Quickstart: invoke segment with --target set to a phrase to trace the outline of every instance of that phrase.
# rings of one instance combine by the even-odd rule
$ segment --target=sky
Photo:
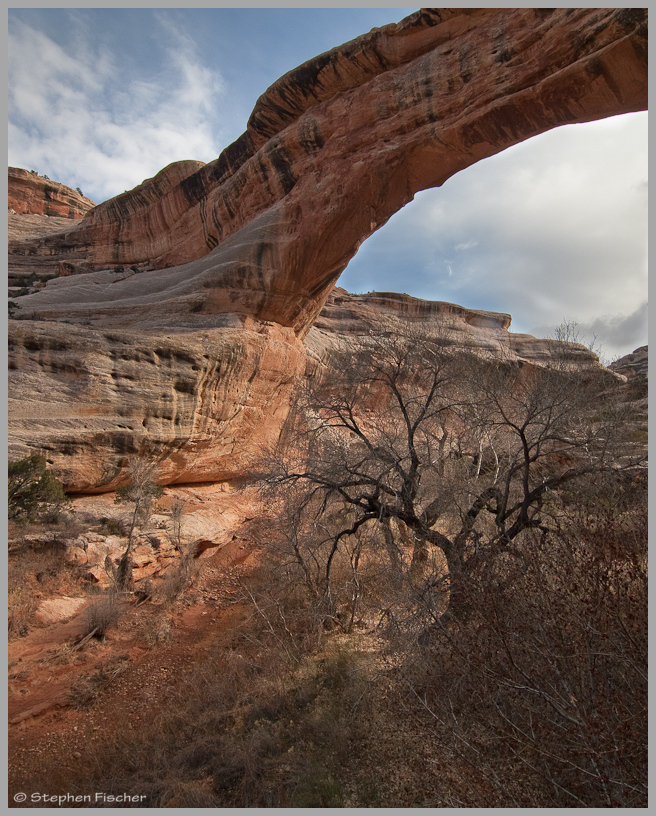
[[[225,8],[198,9],[102,8],[9,8],[8,165],[32,170],[80,190],[98,203],[137,185],[175,160],[211,161],[243,132],[256,99],[282,74],[316,55],[381,25],[397,22],[415,8]],[[562,321],[576,321],[581,339],[596,346],[608,362],[647,343],[647,116],[646,112],[552,130],[463,170],[440,187],[420,194],[363,244],[338,283],[351,292],[402,291],[413,296],[513,315],[511,330],[549,338]]]

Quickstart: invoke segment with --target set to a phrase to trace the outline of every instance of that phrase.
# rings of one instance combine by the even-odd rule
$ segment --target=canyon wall
[[[36,173],[19,168],[9,167],[8,172],[8,209],[10,213],[23,214],[42,215],[75,219],[80,219],[95,206],[94,202],[79,192]]]
[[[289,329],[272,323],[208,332],[168,333],[94,330],[58,323],[10,320],[9,357],[9,459],[21,458],[34,450],[42,453],[70,492],[110,491],[118,484],[128,457],[139,453],[158,463],[159,480],[164,484],[225,481],[245,477],[262,447],[275,442],[288,412],[294,391],[305,369],[305,351]]]
[[[70,490],[109,490],[121,479],[128,454],[140,451],[157,458],[165,484],[240,478],[261,446],[277,437],[305,367],[328,364],[330,324],[343,337],[368,322],[443,319],[466,346],[499,349],[534,362],[548,362],[548,348],[534,339],[508,333],[509,317],[390,295],[328,298],[338,277],[363,240],[422,189],[439,185],[459,170],[549,128],[647,108],[647,9],[425,9],[317,57],[282,77],[258,100],[245,133],[213,163],[177,162],[133,190],[91,209],[80,222],[70,221],[57,231],[39,235],[16,232],[9,242],[9,268],[61,274],[38,291],[16,298],[15,319],[10,321],[10,453],[15,456],[41,449]]]
[[[105,492],[120,483],[128,456],[142,454],[158,463],[159,480],[166,485],[242,480],[257,464],[258,455],[275,443],[304,378],[329,378],[341,352],[351,349],[362,335],[404,333],[411,325],[419,338],[443,332],[459,348],[491,358],[517,359],[532,365],[549,365],[554,342],[509,332],[510,316],[390,293],[351,294],[339,288],[334,291],[303,342],[290,328],[236,316],[232,324],[203,330],[170,331],[129,328],[100,328],[70,323],[24,320],[12,321],[9,342],[9,376],[10,458],[19,458],[34,450],[44,453],[54,472],[72,492]],[[573,345],[569,351],[577,366],[600,368],[596,356],[582,345]]]

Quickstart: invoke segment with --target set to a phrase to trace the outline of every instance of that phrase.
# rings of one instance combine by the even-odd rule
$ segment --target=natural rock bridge
[[[65,231],[10,242],[10,259],[56,268],[62,260],[85,273],[52,280],[40,291],[18,299],[20,321],[10,320],[10,451],[17,456],[34,449],[46,451],[55,471],[72,490],[109,490],[121,478],[127,454],[146,450],[158,459],[163,483],[224,480],[243,473],[254,450],[277,437],[306,364],[305,339],[339,276],[362,242],[423,189],[437,186],[464,167],[551,128],[647,108],[647,9],[523,9],[426,9],[316,57],[278,80],[257,102],[245,133],[213,163],[177,162],[129,192],[101,204]],[[466,332],[489,331],[484,343],[508,342],[505,316],[480,317],[452,314]]]
[[[647,108],[647,9],[522,9],[423,9],[400,22],[378,29],[321,55],[283,76],[258,100],[245,133],[212,163],[177,162],[140,186],[93,209],[74,230],[42,242],[41,251],[63,257],[88,259],[97,267],[144,263],[159,268],[192,264],[165,275],[155,273],[112,286],[112,314],[119,315],[121,297],[129,301],[124,310],[132,323],[141,307],[153,321],[152,311],[201,315],[236,312],[290,327],[303,336],[321,309],[336,280],[363,241],[423,189],[440,185],[460,169],[551,128]],[[103,309],[93,292],[76,294],[77,308]],[[63,292],[58,311],[71,298]],[[42,305],[37,297],[30,305],[39,311]]]

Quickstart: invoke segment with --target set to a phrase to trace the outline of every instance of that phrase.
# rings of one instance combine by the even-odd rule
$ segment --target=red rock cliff
[[[52,181],[35,173],[20,168],[8,167],[8,210],[18,214],[46,215],[74,219],[82,219],[87,212],[95,206],[94,202],[75,190],[57,182]]]
[[[74,231],[40,239],[37,246],[13,246],[13,252],[39,252],[89,260],[95,265],[147,263],[160,268],[204,259],[204,264],[186,267],[170,293],[160,288],[158,301],[179,296],[181,281],[198,296],[173,305],[203,315],[235,312],[278,323],[305,335],[338,277],[361,243],[422,189],[440,185],[454,173],[509,146],[554,127],[644,109],[647,105],[647,9],[519,9],[422,9],[398,23],[371,32],[311,60],[282,77],[258,100],[245,133],[214,162],[194,169],[189,162],[167,168],[158,178],[94,208]],[[113,289],[113,305],[121,298],[121,287]],[[104,306],[91,301],[88,308],[96,313]]]
[[[590,120],[647,107],[646,9],[428,9],[327,52],[281,78],[258,101],[245,134],[213,163],[176,162],[132,191],[92,209],[80,223],[62,227],[59,233],[15,237],[10,243],[10,264],[57,269],[63,260],[82,272],[88,260],[97,270],[51,280],[40,291],[16,298],[16,314],[9,327],[9,443],[12,458],[41,450],[70,491],[109,490],[123,477],[128,455],[139,451],[156,459],[164,484],[238,478],[247,472],[259,448],[278,437],[303,374],[330,365],[331,343],[348,343],[350,335],[384,325],[391,331],[404,321],[447,321],[449,333],[462,345],[548,363],[548,349],[533,338],[508,334],[509,316],[389,294],[353,297],[337,292],[317,320],[339,274],[362,241],[423,188],[438,185],[460,169],[535,134],[564,123]]]

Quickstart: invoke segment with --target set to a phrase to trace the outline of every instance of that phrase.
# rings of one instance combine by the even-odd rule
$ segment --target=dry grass
[[[147,807],[345,807],[344,773],[367,738],[375,706],[374,686],[361,656],[341,648],[291,664],[276,649],[254,644],[265,637],[254,620],[249,630],[236,632],[231,649],[210,655],[179,679],[156,718],[149,719],[139,732],[119,716],[108,743],[90,745],[85,761],[86,776],[58,780],[80,794],[101,786],[104,791],[133,791],[147,795]],[[71,700],[79,709],[92,705],[112,680],[109,669],[82,679],[71,691]],[[373,782],[367,787],[370,798]]]
[[[147,615],[143,617],[139,624],[138,631],[138,638],[145,643],[149,649],[154,649],[169,642],[172,636],[173,630],[173,623],[171,615],[166,612],[158,612],[153,615]]]
[[[88,607],[85,613],[85,636],[93,636],[99,639],[103,639],[108,631],[112,628],[116,627],[122,614],[122,605],[120,597],[115,590],[111,589],[106,593],[96,598]]]
[[[641,491],[624,484],[583,497],[562,511],[560,529],[543,538],[528,533],[518,544],[525,556],[500,559],[481,581],[471,581],[471,618],[434,627],[420,645],[417,633],[434,619],[440,587],[412,593],[391,576],[384,557],[364,559],[359,570],[356,615],[351,615],[353,569],[348,554],[335,565],[340,607],[328,614],[278,553],[240,586],[253,614],[229,633],[217,631],[216,645],[179,672],[163,694],[157,714],[137,724],[119,711],[105,740],[89,745],[83,773],[56,769],[58,788],[75,792],[132,792],[147,796],[143,807],[646,807],[646,505]],[[142,605],[139,638],[154,650],[166,642],[173,627],[172,609]],[[78,708],[93,706],[122,669],[118,663],[83,679],[70,692]],[[414,608],[402,615],[403,603]]]
[[[643,567],[646,542],[646,518],[637,506],[622,522],[619,503],[613,512],[600,512],[584,526],[567,526],[545,538],[526,536],[523,561],[509,561],[471,590],[472,618],[466,624],[434,629],[432,643],[424,656],[418,655],[406,668],[414,715],[451,756],[469,766],[468,785],[462,788],[458,798],[470,807],[647,807],[647,575]]]
[[[77,709],[82,710],[89,708],[96,703],[99,698],[116,680],[122,674],[127,670],[127,657],[119,655],[115,657],[93,674],[84,675],[75,680],[71,686],[68,695],[69,703]]]
[[[71,595],[85,593],[89,586],[81,581],[72,567],[67,564],[64,559],[65,548],[63,542],[52,541],[44,544],[33,544],[29,543],[17,546],[10,552],[8,560],[8,626],[9,638],[23,637],[40,624],[35,617],[35,612],[41,600],[54,595]]]

